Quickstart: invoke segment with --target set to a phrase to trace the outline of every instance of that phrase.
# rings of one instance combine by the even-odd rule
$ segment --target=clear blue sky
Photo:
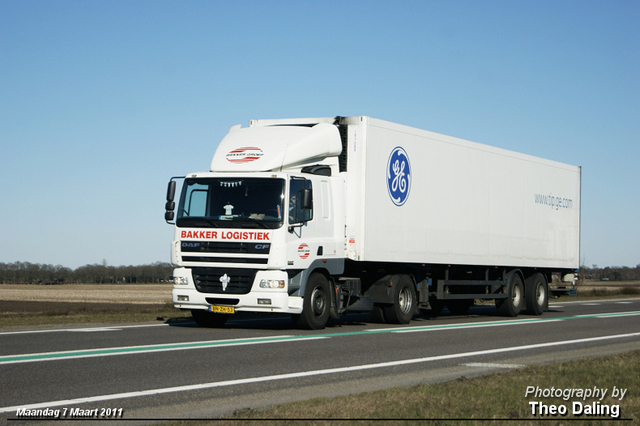
[[[23,261],[76,267],[105,261],[112,266],[168,261],[172,228],[163,221],[166,186],[169,177],[207,169],[215,148],[230,126],[261,118],[367,115],[583,167],[581,263],[591,266],[636,266],[640,261],[640,1],[517,1],[396,0],[380,1],[118,1],[63,1],[1,0],[0,11],[0,262]]]

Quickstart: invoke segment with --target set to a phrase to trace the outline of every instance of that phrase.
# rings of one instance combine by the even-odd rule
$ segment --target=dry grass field
[[[39,285],[21,284],[6,284],[0,286],[0,301],[13,301],[62,302],[107,303],[156,304],[164,304],[171,301],[172,284],[123,284],[119,285],[105,284],[100,285],[90,284]]]
[[[183,313],[173,307],[171,303],[171,284],[153,284],[91,285],[81,284],[49,285],[5,284],[0,286],[0,327],[30,325],[76,323],[117,323],[124,322],[161,320],[184,317]]]
[[[616,282],[608,281],[585,281],[576,287],[578,297],[605,297],[628,296],[636,296],[640,295],[640,281],[620,281]]]

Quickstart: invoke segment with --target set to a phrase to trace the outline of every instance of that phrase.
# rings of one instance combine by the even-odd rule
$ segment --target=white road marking
[[[630,311],[628,312],[614,312],[595,314],[588,314],[576,315],[575,318],[614,318],[624,316],[635,316],[640,315],[640,311]]]
[[[636,302],[640,301],[640,298],[622,298],[620,299],[602,299],[592,300],[592,302],[604,303],[608,303],[621,301],[632,302]],[[573,304],[582,304],[586,301],[582,300],[571,301],[567,300],[562,300],[562,304],[568,305]],[[552,302],[550,302],[551,306]]]
[[[465,363],[467,364],[462,364],[460,365],[470,367],[491,368],[512,369],[516,369],[525,367],[525,364],[507,364],[485,363]]]
[[[269,376],[255,377],[217,382],[145,390],[88,397],[84,397],[66,400],[62,400],[0,408],[0,413],[14,412],[20,409],[40,409],[68,405],[72,405],[154,395],[241,385],[280,380],[297,379],[297,378],[341,373],[422,363],[460,358],[495,354],[516,351],[535,349],[616,339],[620,339],[640,336],[640,332],[571,340],[536,344],[494,349],[459,353],[428,357],[346,367],[307,371]]]
[[[514,325],[536,324],[565,321],[565,318],[557,319],[542,319],[536,318],[534,319],[512,320],[503,320],[492,322],[466,323],[431,326],[422,326],[393,329],[393,332],[398,333],[409,333],[438,330],[453,330],[471,328],[496,327]]]
[[[29,330],[9,332],[0,332],[0,335],[11,335],[28,334],[41,333],[64,332],[69,332],[88,331],[86,330],[94,331],[98,331],[101,329],[115,330],[113,326],[107,326],[103,327],[83,328],[46,329],[42,330]],[[168,326],[170,324],[162,323],[160,324],[144,324],[124,326],[118,326],[118,330],[126,329],[130,328],[134,328],[157,327]]]

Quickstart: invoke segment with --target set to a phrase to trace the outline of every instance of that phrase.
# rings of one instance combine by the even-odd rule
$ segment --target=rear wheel
[[[540,273],[537,273],[525,280],[525,296],[526,308],[525,313],[533,315],[541,315],[544,311],[548,309],[548,286],[544,275]]]
[[[228,319],[230,315],[228,314],[224,314],[212,313],[208,311],[204,310],[192,310],[191,312],[194,320],[200,327],[215,328],[220,327],[224,325]]]
[[[524,295],[524,286],[520,275],[515,271],[510,274],[506,288],[507,298],[503,299],[496,299],[496,306],[499,314],[505,316],[512,317],[516,317],[523,307]]]
[[[404,324],[408,324],[411,320],[416,310],[417,304],[415,289],[412,281],[410,277],[405,275],[400,277],[399,282],[393,284],[393,305],[383,308],[385,322],[389,323]]]
[[[329,320],[331,304],[331,296],[329,283],[326,277],[319,273],[313,273],[309,278],[306,285],[303,302],[303,310],[299,317],[293,319],[299,327],[307,329],[323,329]]]

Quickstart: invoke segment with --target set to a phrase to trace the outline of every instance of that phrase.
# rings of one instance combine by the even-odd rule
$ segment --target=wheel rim
[[[542,306],[544,304],[545,298],[545,292],[544,285],[540,283],[539,283],[536,288],[536,301],[538,306]]]
[[[404,314],[408,313],[410,311],[412,304],[412,296],[409,288],[407,287],[403,287],[405,288],[402,288],[399,294],[399,301],[398,299],[400,309]]]
[[[513,289],[512,302],[513,306],[519,306],[521,299],[521,286],[517,285],[514,285]]]
[[[312,293],[311,300],[311,304],[314,316],[320,316],[324,313],[325,307],[325,297],[324,293],[320,287],[315,287]]]

